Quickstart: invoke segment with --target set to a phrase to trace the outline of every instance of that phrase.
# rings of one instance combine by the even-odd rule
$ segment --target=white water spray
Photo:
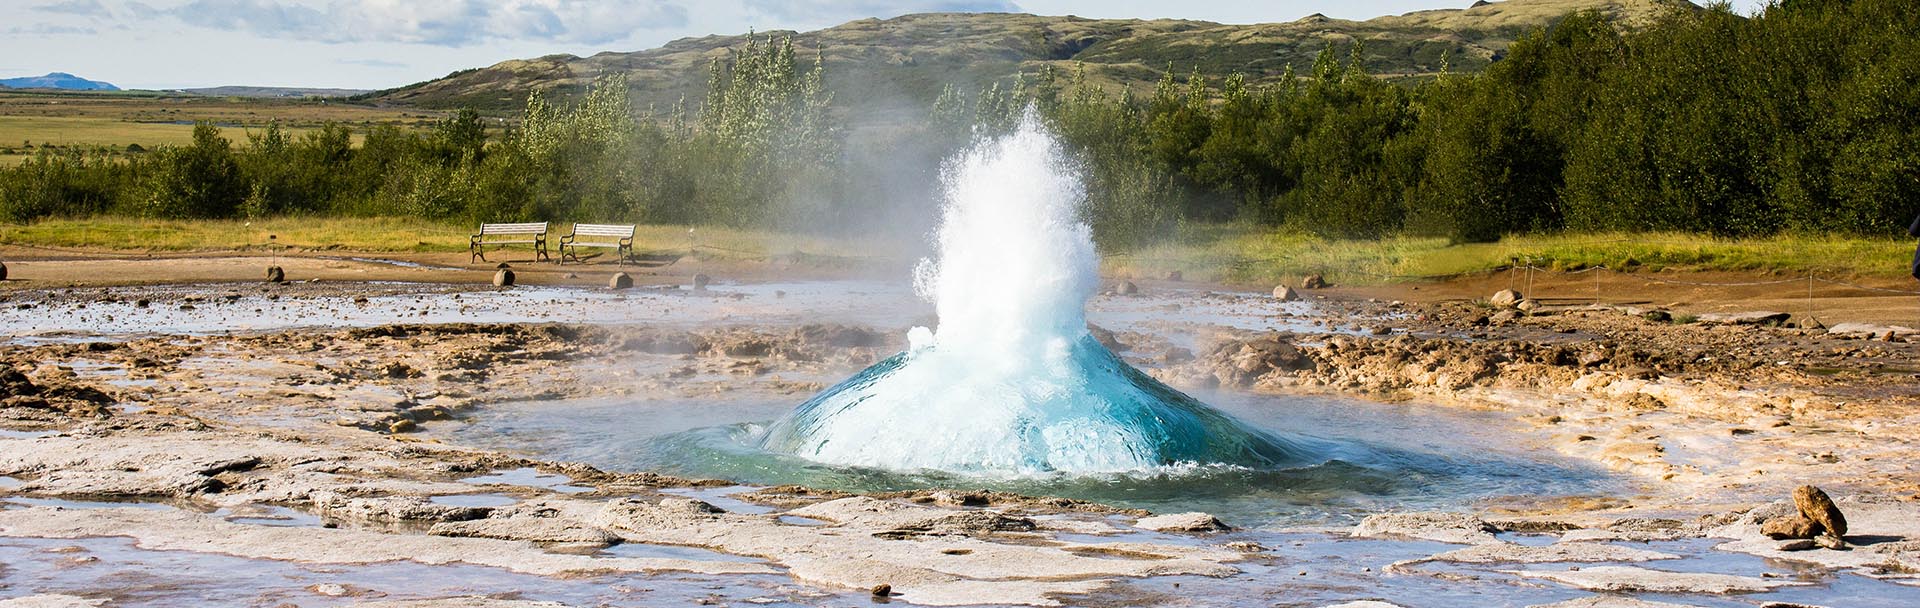
[[[916,289],[937,304],[938,328],[913,328],[908,351],[877,364],[808,401],[769,428],[761,443],[768,449],[828,463],[900,470],[932,469],[957,472],[1008,474],[1120,472],[1188,462],[1272,465],[1294,459],[1296,451],[1282,441],[1250,429],[1131,368],[1088,335],[1083,306],[1097,286],[1097,259],[1089,227],[1076,217],[1084,190],[1057,143],[1030,110],[1015,133],[982,142],[949,163],[943,178],[946,196],[936,260],[923,260],[916,272]]]

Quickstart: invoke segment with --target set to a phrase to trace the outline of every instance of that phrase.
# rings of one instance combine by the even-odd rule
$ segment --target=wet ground
[[[1851,557],[1816,550],[1794,560],[1715,549],[1729,538],[1752,543],[1752,523],[1730,519],[1801,480],[1879,491],[1846,508],[1913,518],[1886,480],[1911,432],[1878,414],[1904,401],[1853,397],[1856,417],[1836,417],[1818,395],[1771,401],[1755,374],[1737,391],[1695,383],[1695,391],[1755,410],[1741,414],[1695,405],[1688,393],[1663,385],[1658,409],[1589,387],[1615,364],[1578,365],[1590,377],[1505,363],[1534,385],[1493,377],[1449,385],[1447,361],[1432,363],[1417,382],[1405,353],[1367,351],[1409,333],[1458,340],[1472,348],[1432,351],[1466,359],[1505,339],[1585,349],[1610,322],[1544,316],[1501,327],[1444,323],[1450,311],[1334,302],[1280,303],[1262,295],[1175,288],[1092,301],[1088,318],[1126,343],[1128,360],[1168,378],[1228,378],[1220,345],[1280,331],[1324,362],[1317,369],[1261,369],[1244,380],[1183,388],[1255,426],[1319,446],[1324,462],[1293,471],[1198,470],[1143,477],[978,479],[826,468],[754,454],[738,439],[827,384],[900,347],[905,327],[928,322],[931,309],[902,286],[871,282],[818,282],[626,290],[385,283],[128,287],[9,291],[0,313],[8,365],[24,371],[48,405],[11,405],[0,443],[0,602],[50,593],[105,600],[109,606],[224,605],[334,606],[379,601],[487,596],[522,605],[860,605],[870,601],[868,567],[825,567],[806,556],[854,547],[888,568],[900,602],[954,603],[952,597],[1052,598],[1079,605],[1320,606],[1365,599],[1415,607],[1532,606],[1595,597],[1595,590],[1550,578],[1614,567],[1725,575],[1767,590],[1727,594],[1626,585],[1617,595],[1687,606],[1752,606],[1775,602],[1833,606],[1908,606],[1920,601],[1903,548],[1916,532],[1863,518]],[[905,492],[898,508],[1003,512],[1033,521],[1038,531],[879,525],[821,507],[839,491],[884,492],[929,487],[1057,496],[1158,513],[1209,511],[1237,529],[1211,533],[1144,530],[1141,513],[997,496],[979,503]],[[1489,562],[1427,561],[1472,544],[1423,540],[1417,529],[1364,538],[1349,536],[1372,513],[1415,511],[1475,512],[1493,523],[1479,539],[1507,552]],[[1019,576],[912,564],[930,547],[952,557],[999,550],[1035,564],[1089,559],[1085,572],[996,597]],[[410,542],[436,555],[453,541],[521,542],[493,563],[396,559],[355,543]],[[660,570],[546,573],[538,555],[688,564]],[[1519,547],[1613,546],[1596,557],[1522,558]],[[616,543],[541,542],[596,527],[619,531]],[[513,323],[509,329],[396,330],[394,324]],[[693,517],[659,510],[684,497],[727,511]],[[799,483],[823,493],[783,503],[761,489]],[[1651,536],[1619,521],[1673,516]],[[931,568],[958,581],[913,583],[912,568]],[[1866,432],[1881,438],[1851,451],[1834,438]],[[1737,339],[1675,330],[1664,341]],[[873,328],[815,335],[819,323]],[[73,387],[99,387],[107,401],[95,403]],[[1750,420],[1761,408],[1790,425]],[[590,514],[632,508],[637,520]],[[645,476],[727,479],[718,485]],[[170,460],[208,464],[174,474]],[[1671,557],[1624,559],[1629,548]],[[560,535],[539,520],[571,522]],[[1389,377],[1405,392],[1379,391]]]

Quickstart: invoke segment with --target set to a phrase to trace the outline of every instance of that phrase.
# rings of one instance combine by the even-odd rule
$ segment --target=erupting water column
[[[910,348],[817,395],[768,428],[761,444],[767,449],[827,463],[904,470],[930,469],[969,473],[1012,474],[1121,472],[1187,463],[1223,463],[1265,467],[1298,461],[1302,454],[1285,441],[1253,430],[1128,366],[1089,335],[1082,306],[1097,287],[1097,258],[1088,226],[1075,216],[1084,191],[1057,144],[1030,112],[1015,133],[983,142],[950,162],[943,177],[946,197],[936,260],[923,260],[916,273],[916,289],[937,304],[938,329],[915,327],[909,334]]]

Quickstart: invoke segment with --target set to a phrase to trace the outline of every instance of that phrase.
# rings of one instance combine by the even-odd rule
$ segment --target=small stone
[[[1787,552],[1810,550],[1816,548],[1816,542],[1811,539],[1796,539],[1783,542],[1776,549]]]
[[[705,290],[710,282],[710,276],[703,274],[695,274],[692,278],[693,290]]]
[[[285,273],[281,266],[269,266],[266,270],[266,281],[270,283],[280,283],[285,281]]]
[[[1310,274],[1303,277],[1301,284],[1301,288],[1307,290],[1324,288],[1328,285],[1321,274]]]
[[[389,426],[389,431],[394,434],[415,432],[418,428],[416,423],[411,420],[402,419],[392,422]]]
[[[1793,496],[1794,502],[1802,516],[1818,524],[1825,533],[1837,537],[1844,537],[1848,530],[1847,523],[1843,514],[1827,494],[1816,486],[1804,485],[1795,490]]]
[[[1541,304],[1536,300],[1528,298],[1520,301],[1513,306],[1518,310],[1530,313],[1540,308]]]
[[[611,276],[608,285],[610,289],[619,290],[627,289],[633,286],[632,278],[624,272],[618,272]]]
[[[1497,292],[1489,298],[1488,303],[1494,307],[1503,308],[1510,308],[1514,307],[1521,301],[1525,299],[1523,295],[1516,290],[1510,289],[1505,289]]]
[[[888,584],[882,584],[874,586],[870,591],[872,596],[877,597],[890,597],[892,594],[892,587]]]
[[[0,281],[4,281],[7,280],[8,273],[6,265],[4,263],[0,263]]]
[[[1842,538],[1829,534],[1822,534],[1812,539],[1812,542],[1822,548],[1831,550],[1840,551],[1848,550],[1849,546]]]
[[[1114,285],[1114,293],[1118,295],[1127,296],[1136,295],[1138,292],[1138,286],[1129,281],[1123,280]]]
[[[1272,293],[1273,297],[1278,300],[1285,302],[1295,301],[1299,299],[1299,293],[1292,288],[1284,285],[1274,287]]]
[[[493,285],[497,287],[509,287],[515,284],[515,275],[513,271],[509,269],[503,268],[496,271],[493,280]]]

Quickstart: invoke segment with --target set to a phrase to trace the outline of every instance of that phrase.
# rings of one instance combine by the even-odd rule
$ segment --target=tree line
[[[936,197],[939,160],[974,138],[1007,130],[1032,106],[1074,151],[1088,182],[1088,217],[1103,248],[1121,249],[1153,242],[1185,223],[1244,222],[1348,238],[1415,232],[1478,242],[1510,233],[1567,230],[1671,230],[1741,235],[1799,232],[1890,233],[1907,224],[1920,200],[1920,15],[1896,0],[1793,0],[1744,18],[1724,5],[1674,13],[1647,28],[1624,32],[1598,12],[1577,13],[1519,39],[1484,71],[1404,83],[1365,73],[1360,43],[1325,49],[1310,70],[1255,87],[1243,77],[1166,76],[1147,96],[1106,90],[1075,74],[1044,70],[971,92],[947,87],[914,124],[858,133],[834,112],[820,59],[798,57],[790,41],[757,40],[711,66],[705,98],[695,107],[632,109],[620,76],[603,79],[566,104],[535,94],[512,126],[494,126],[473,111],[462,111],[423,133],[375,126],[354,146],[347,127],[332,124],[295,138],[274,125],[236,145],[211,124],[196,125],[192,144],[130,155],[83,151],[44,152],[0,174],[0,215],[10,221],[107,213],[173,218],[210,218],[289,214],[405,215],[485,221],[564,220],[713,224],[856,233],[918,212]]]

